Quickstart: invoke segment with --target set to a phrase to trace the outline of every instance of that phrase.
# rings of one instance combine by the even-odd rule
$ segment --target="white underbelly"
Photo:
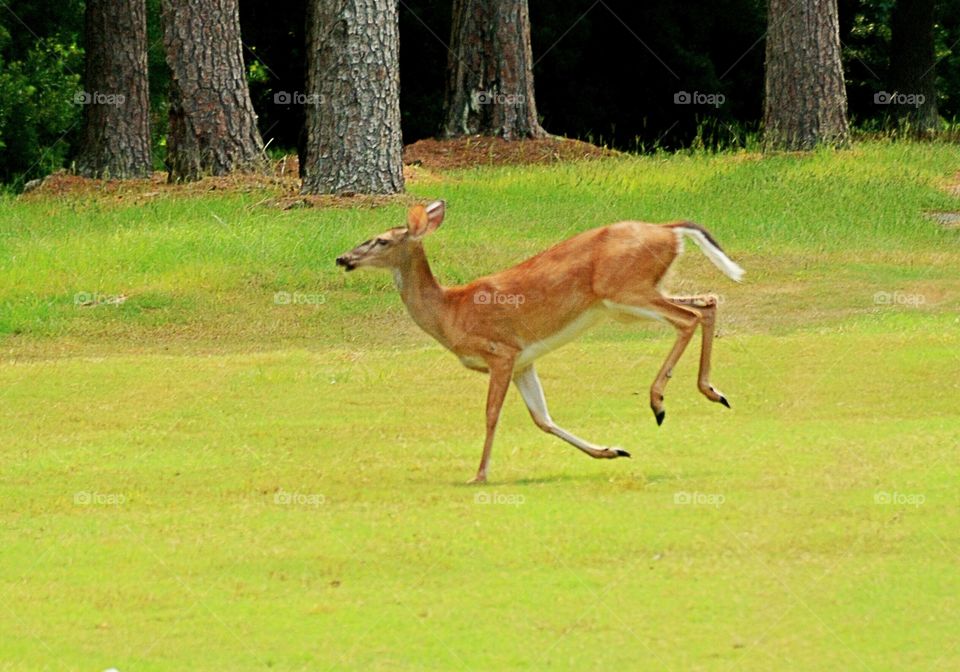
[[[571,341],[602,319],[608,311],[605,307],[598,306],[585,312],[557,332],[546,338],[526,345],[519,354],[515,365],[515,369],[522,369],[540,357]]]

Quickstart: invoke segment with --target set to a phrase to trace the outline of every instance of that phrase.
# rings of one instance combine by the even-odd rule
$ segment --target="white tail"
[[[658,425],[664,421],[664,390],[673,369],[698,327],[703,331],[697,387],[708,400],[730,407],[726,397],[709,383],[709,372],[717,308],[717,297],[709,295],[679,297],[662,295],[658,285],[679,252],[683,236],[690,236],[708,258],[733,280],[740,280],[744,271],[726,256],[706,228],[691,222],[656,225],[638,222],[622,222],[584,232],[558,244],[515,267],[454,287],[442,287],[432,274],[422,240],[439,227],[444,218],[445,204],[438,200],[426,207],[418,205],[409,210],[406,228],[391,228],[337,258],[336,263],[348,270],[366,266],[392,270],[404,304],[418,325],[455,354],[466,367],[490,373],[486,410],[486,436],[476,482],[484,482],[502,404],[511,381],[516,385],[536,425],[594,458],[607,459],[630,457],[626,450],[591,443],[559,427],[551,418],[533,361],[563,344],[606,315],[627,321],[652,317],[663,319],[677,330],[677,339],[650,388],[650,406]]]
[[[686,222],[680,225],[673,227],[679,237],[684,235],[690,237],[710,261],[728,277],[736,282],[740,282],[745,272],[742,268],[727,256],[712,237],[701,226]]]

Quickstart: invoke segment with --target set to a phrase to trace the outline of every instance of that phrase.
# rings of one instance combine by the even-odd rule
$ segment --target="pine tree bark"
[[[808,150],[820,144],[842,145],[848,137],[847,102],[843,75],[836,0],[770,0],[768,14],[764,123],[764,144],[768,149]]]
[[[891,89],[889,103],[893,106],[892,112],[901,123],[907,123],[914,132],[920,134],[935,129],[938,123],[938,115],[936,99],[935,48],[934,40],[935,0],[897,0],[891,16],[891,35],[889,85]]]
[[[85,91],[79,94],[77,101],[84,105],[80,152],[76,160],[76,171],[82,176],[96,178],[131,178],[148,176],[151,171],[146,10],[145,0],[87,0],[85,12]]]
[[[306,130],[302,193],[334,193],[392,194],[403,191],[401,122],[399,100],[399,30],[396,0],[310,0],[308,12],[307,60]]]
[[[539,123],[535,103],[528,0],[453,0],[451,50],[448,59],[442,134],[446,137],[479,134],[499,136],[509,140],[545,137],[546,133]]]
[[[264,168],[263,144],[248,89],[242,51],[237,0],[163,0],[162,11],[165,50],[171,74],[169,94],[169,122],[167,142],[167,164],[170,182],[196,180],[206,174],[221,175],[238,170],[260,170]]]

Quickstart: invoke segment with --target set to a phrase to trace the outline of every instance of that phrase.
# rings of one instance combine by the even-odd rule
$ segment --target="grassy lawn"
[[[707,226],[748,274],[740,286],[728,281],[690,245],[666,284],[676,292],[714,291],[722,298],[713,380],[731,399],[732,412],[706,401],[695,391],[696,349],[688,350],[667,390],[667,420],[659,429],[647,405],[647,390],[674,336],[661,325],[604,324],[538,365],[554,418],[584,438],[629,449],[633,460],[593,461],[534,427],[514,390],[507,397],[487,486],[468,486],[482,449],[485,377],[466,370],[410,322],[386,273],[337,271],[333,257],[402,220],[406,201],[379,208],[271,209],[259,191],[191,197],[37,197],[0,201],[0,597],[0,670],[248,670],[377,669],[960,670],[960,468],[960,232],[941,229],[925,212],[960,210],[948,188],[960,162],[953,145],[889,143],[803,156],[662,156],[422,175],[408,186],[414,199],[447,198],[447,221],[426,245],[440,279],[453,284],[510,265],[575,232],[620,219],[691,219]]]

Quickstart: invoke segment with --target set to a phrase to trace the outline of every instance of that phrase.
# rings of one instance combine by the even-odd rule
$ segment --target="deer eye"
[[[377,239],[375,242],[376,245],[386,245],[390,242],[384,239]]]

